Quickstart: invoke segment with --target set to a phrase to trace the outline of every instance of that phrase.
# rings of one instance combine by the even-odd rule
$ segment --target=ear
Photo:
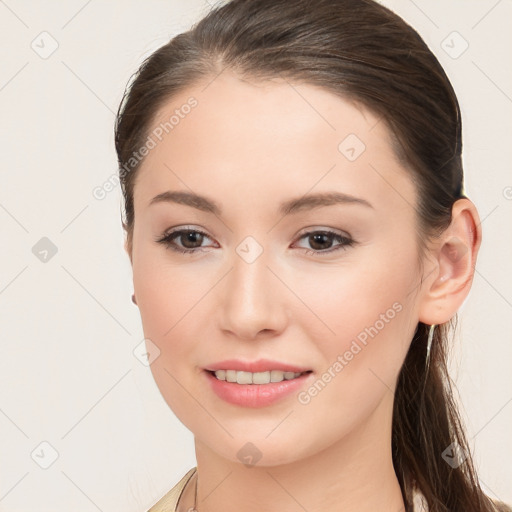
[[[452,220],[449,226],[443,233],[430,251],[429,262],[433,260],[434,268],[429,264],[426,272],[424,287],[419,312],[419,320],[428,325],[445,323],[451,319],[459,309],[469,293],[474,275],[476,261],[481,242],[482,236],[480,220],[475,206],[468,198],[456,200],[452,208]]]

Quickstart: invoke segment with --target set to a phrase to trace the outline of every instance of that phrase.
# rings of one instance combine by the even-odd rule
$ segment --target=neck
[[[280,465],[265,466],[256,464],[250,467],[223,457],[195,438],[198,483],[196,509],[200,512],[259,512],[263,510],[270,512],[295,512],[303,510],[310,512],[372,512],[376,510],[401,512],[405,510],[401,489],[392,464],[391,441],[391,417],[393,396],[390,396],[381,403],[364,424],[356,426],[349,434],[326,448],[306,458]],[[189,510],[193,508],[195,488],[187,490],[180,502],[187,506],[181,510]],[[196,477],[191,484],[196,485]]]

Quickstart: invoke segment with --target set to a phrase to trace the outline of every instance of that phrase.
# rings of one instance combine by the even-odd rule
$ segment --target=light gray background
[[[91,192],[117,174],[112,124],[125,85],[144,57],[188,27],[210,8],[206,0],[48,1],[0,0],[0,173],[0,318],[0,511],[19,512],[31,510],[42,512],[145,511],[195,464],[192,434],[177,420],[160,395],[149,370],[133,355],[143,338],[139,312],[131,302],[131,267],[124,251],[120,215],[121,195],[118,185],[100,201]],[[510,63],[512,4],[511,0],[388,0],[384,1],[420,32],[445,68],[458,94],[463,114],[466,191],[481,213],[484,239],[472,291],[460,314],[460,328],[454,348],[453,373],[463,402],[470,440],[484,489],[492,496],[512,503],[512,268],[512,179],[511,170],[512,74]],[[42,262],[31,250],[45,236],[59,251]],[[50,49],[54,39],[59,48],[45,59],[39,56]]]

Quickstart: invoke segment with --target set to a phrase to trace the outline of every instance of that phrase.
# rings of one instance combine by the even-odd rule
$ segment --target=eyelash
[[[339,245],[327,250],[314,250],[302,248],[306,254],[323,255],[333,253],[339,250],[346,250],[356,244],[354,240],[347,236],[340,235],[339,233],[329,230],[313,230],[302,234],[298,240],[305,238],[313,234],[319,234],[331,236],[333,240],[340,241]],[[173,240],[183,234],[190,233],[197,233],[209,238],[207,234],[200,230],[194,229],[180,229],[164,234],[162,238],[157,238],[156,242],[161,243],[170,249],[176,252],[191,255],[198,252],[206,252],[201,249],[203,248],[186,249],[182,249],[177,246]]]

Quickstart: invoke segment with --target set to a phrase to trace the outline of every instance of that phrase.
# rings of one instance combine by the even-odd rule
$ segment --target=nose
[[[253,340],[259,338],[276,336],[285,329],[288,321],[285,304],[286,296],[283,285],[269,266],[265,252],[255,260],[249,263],[236,254],[233,255],[232,267],[224,279],[223,285],[218,287],[216,299],[218,306],[220,329],[237,339]]]

